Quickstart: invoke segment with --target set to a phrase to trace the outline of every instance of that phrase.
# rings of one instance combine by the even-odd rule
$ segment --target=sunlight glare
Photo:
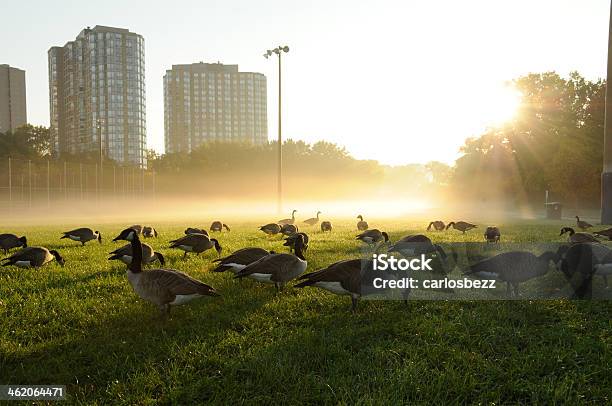
[[[508,122],[515,118],[522,100],[522,94],[514,87],[510,85],[505,85],[496,89],[492,89],[485,104],[483,102],[483,118],[487,124],[494,126],[503,124]]]

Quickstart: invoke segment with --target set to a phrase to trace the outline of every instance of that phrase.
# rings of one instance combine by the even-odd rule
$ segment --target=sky
[[[283,60],[283,137],[313,142],[327,140],[344,146],[357,159],[375,159],[386,164],[424,163],[433,160],[453,163],[465,138],[479,134],[483,129],[511,117],[517,97],[506,84],[509,80],[531,72],[556,71],[565,76],[574,69],[590,79],[605,77],[610,2],[602,0],[515,0],[511,1],[463,0],[396,1],[392,0],[231,0],[163,1],[99,0],[92,2],[59,0],[53,1],[21,0],[2,5],[3,22],[0,26],[0,62],[26,70],[28,122],[38,125],[49,125],[47,49],[71,41],[86,26],[104,25],[126,28],[145,37],[145,55],[148,147],[163,153],[163,75],[172,65],[205,61],[240,65],[240,70],[262,72],[268,77],[268,114],[269,140],[277,137],[277,60],[263,58],[264,50],[285,44],[291,48]]]

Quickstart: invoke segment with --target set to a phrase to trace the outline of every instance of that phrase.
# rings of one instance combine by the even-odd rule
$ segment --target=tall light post
[[[612,76],[612,3],[611,8],[609,28],[608,49],[607,81],[606,92],[605,113],[604,134],[603,171],[601,181],[601,210],[601,224],[612,224],[612,88],[611,84]]]
[[[289,46],[280,46],[271,50],[267,50],[264,56],[267,59],[275,53],[278,57],[278,171],[277,176],[278,180],[277,191],[277,210],[280,214],[282,210],[282,126],[281,103],[281,55],[289,51]]]
[[[97,123],[96,127],[97,127],[99,147],[99,156],[100,176],[99,189],[98,193],[100,198],[101,198],[101,191],[103,188],[103,152],[102,131],[102,127],[104,123],[104,119],[98,119],[96,123]]]

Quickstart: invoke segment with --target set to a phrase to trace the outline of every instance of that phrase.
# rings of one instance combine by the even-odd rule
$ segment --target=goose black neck
[[[303,244],[300,240],[302,239],[298,239],[295,244],[294,249],[295,255],[302,260],[306,260],[303,254]]]
[[[138,236],[133,232],[133,239],[130,241],[132,250],[132,260],[129,268],[131,272],[136,273],[140,273],[142,270],[142,257],[143,253],[142,250],[142,246]]]

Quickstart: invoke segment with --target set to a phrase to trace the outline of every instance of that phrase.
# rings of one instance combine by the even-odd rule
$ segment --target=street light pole
[[[264,56],[267,60],[274,52],[278,57],[278,147],[277,188],[277,210],[280,214],[282,210],[282,93],[281,68],[282,52],[286,53],[290,50],[288,46],[280,46],[272,50],[267,50]]]
[[[98,137],[99,145],[99,157],[100,175],[99,190],[98,192],[101,198],[101,191],[103,188],[103,153],[102,130],[102,126],[104,122],[104,120],[102,119],[98,119],[97,122]]]
[[[601,181],[601,224],[612,224],[612,86],[610,86],[612,78],[612,2],[611,7],[609,27],[608,50],[607,80],[606,93],[605,113],[604,134],[603,171]]]

